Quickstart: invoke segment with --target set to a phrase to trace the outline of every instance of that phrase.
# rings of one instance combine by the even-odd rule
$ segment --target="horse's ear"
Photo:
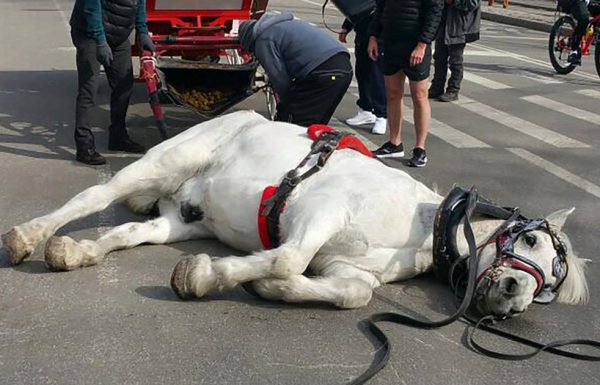
[[[568,216],[575,210],[574,206],[573,208],[560,210],[556,211],[552,213],[546,217],[546,220],[551,224],[559,231],[561,230],[565,223]]]

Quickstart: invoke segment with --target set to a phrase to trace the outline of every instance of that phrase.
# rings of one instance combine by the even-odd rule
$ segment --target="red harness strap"
[[[265,207],[265,202],[277,192],[278,186],[269,186],[264,189],[260,202],[258,210],[258,231],[261,242],[265,249],[269,249],[273,248],[273,242],[269,236],[267,225],[267,216],[262,214]],[[341,139],[336,149],[352,149],[361,153],[366,156],[372,158],[373,156],[369,149],[357,138],[353,136],[348,136]],[[335,129],[326,125],[314,124],[309,126],[307,132],[310,138],[314,140],[317,140],[319,136],[325,132],[334,131]],[[283,205],[280,211],[282,211],[284,206]]]

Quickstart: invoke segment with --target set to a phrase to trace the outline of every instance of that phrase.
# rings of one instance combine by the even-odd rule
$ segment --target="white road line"
[[[533,164],[541,168],[571,184],[600,199],[600,187],[583,178],[580,177],[536,155],[524,149],[518,148],[507,148],[508,151]]]
[[[491,148],[491,146],[477,139],[454,128],[442,122],[432,118],[431,120],[429,133],[439,138],[449,144],[457,148]],[[413,112],[411,107],[404,105],[404,120],[409,123],[414,125]],[[352,93],[352,95],[358,97],[358,93]]]
[[[600,99],[600,91],[589,89],[582,89],[575,91],[575,92],[585,96],[591,97],[596,99]]]
[[[543,41],[547,42],[548,41],[548,37],[535,37],[519,36],[501,35],[485,34],[480,37],[483,39],[493,38],[498,39],[520,40],[528,40]]]
[[[489,79],[475,74],[466,70],[463,75],[464,79],[471,82],[478,84],[484,87],[497,90],[502,89],[508,89],[512,88],[511,86],[498,82]]]
[[[539,95],[529,95],[531,96],[522,97],[522,99],[527,101],[552,110],[557,111],[569,116],[582,120],[595,124],[600,124],[600,115],[598,114],[581,109],[559,102],[555,101]]]
[[[545,84],[561,84],[564,82],[561,80],[559,80],[555,78],[548,74],[549,75],[543,75],[532,71],[526,70],[520,70],[522,71],[518,71],[514,74],[521,76],[531,80]]]
[[[473,47],[478,48],[492,52],[502,53],[505,57],[509,57],[518,60],[531,64],[532,64],[546,68],[554,69],[549,62],[549,59],[545,61],[518,54],[512,52],[490,47],[479,43],[471,43],[470,45]],[[596,81],[598,80],[598,76],[582,71],[578,70],[569,75]]]
[[[533,123],[496,109],[492,107],[469,98],[465,96],[461,96],[459,100],[455,103],[469,111],[481,116],[501,124],[509,128],[520,132],[556,147],[563,148],[586,148],[591,147],[587,144],[573,139]]]
[[[463,55],[469,56],[473,56],[492,57],[500,57],[504,56],[503,54],[499,53],[492,52],[480,50],[465,50]]]

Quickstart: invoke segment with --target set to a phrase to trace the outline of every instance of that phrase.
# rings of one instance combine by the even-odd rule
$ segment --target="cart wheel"
[[[267,86],[264,90],[265,94],[267,109],[268,116],[271,121],[275,120],[275,118],[277,110],[277,102],[275,96],[275,94],[271,86]]]

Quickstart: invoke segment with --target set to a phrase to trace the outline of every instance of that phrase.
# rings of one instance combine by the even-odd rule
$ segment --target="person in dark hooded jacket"
[[[78,76],[78,93],[76,101],[75,141],[77,150],[76,159],[84,164],[99,165],[106,163],[105,158],[96,151],[95,140],[91,128],[91,117],[96,98],[97,85],[101,65],[103,66],[111,89],[109,139],[108,149],[136,153],[144,153],[144,147],[129,138],[126,126],[126,116],[133,87],[133,74],[129,36],[135,27],[140,47],[148,51],[154,51],[154,46],[148,34],[146,19],[146,0],[76,0],[70,20],[72,41],[76,48],[76,61]]]
[[[279,14],[264,14],[258,21],[252,20],[241,22],[239,28],[239,35],[242,46],[245,50],[254,54],[268,76],[278,100],[276,120],[289,122],[305,126],[315,123],[327,124],[348,88],[352,79],[352,68],[350,62],[350,56],[346,48],[325,32],[306,22],[295,19],[291,13],[283,12]]]
[[[429,98],[447,102],[458,100],[458,95],[463,75],[463,54],[466,44],[479,40],[481,0],[445,0],[445,4],[440,25],[435,43],[434,64],[435,71],[431,86],[429,90]],[[447,85],[446,92],[444,92],[447,76],[448,66],[451,74]]]

